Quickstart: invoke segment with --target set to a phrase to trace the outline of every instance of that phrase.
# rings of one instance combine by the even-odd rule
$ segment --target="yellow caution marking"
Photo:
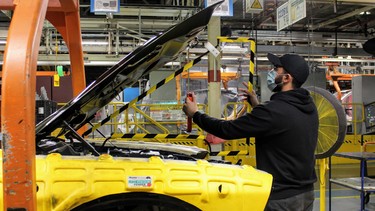
[[[114,134],[109,138],[114,139],[157,139],[179,139],[194,140],[203,139],[206,137],[202,135],[198,135],[180,134]]]
[[[59,87],[60,85],[60,76],[58,74],[54,74],[53,80],[54,78],[53,83],[54,81],[54,87]]]
[[[231,156],[244,155],[248,155],[249,153],[249,151],[247,150],[240,150],[238,151],[224,151],[214,152],[210,152],[210,156]]]
[[[193,60],[191,61],[186,64],[185,65],[183,69],[184,72],[191,68],[194,64],[194,61]]]
[[[260,0],[255,0],[251,6],[252,9],[262,9],[262,6],[260,2],[258,1]]]

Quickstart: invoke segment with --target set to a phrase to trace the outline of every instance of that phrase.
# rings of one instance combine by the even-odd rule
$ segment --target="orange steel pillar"
[[[34,0],[32,1],[15,1],[14,13],[10,24],[4,58],[2,81],[2,99],[1,112],[2,118],[1,123],[3,135],[3,194],[4,210],[36,210],[35,156],[35,101],[36,69],[38,53],[42,29],[48,4],[48,0]]]
[[[43,24],[47,14],[51,23],[56,24],[56,28],[60,31],[69,49],[70,53],[73,81],[73,94],[76,96],[81,90],[85,88],[85,79],[83,61],[81,33],[79,22],[79,0],[35,0],[0,0],[0,9],[10,10],[14,10],[8,33],[7,42],[5,50],[2,77],[2,82],[1,123],[3,135],[2,147],[3,151],[3,210],[36,210],[36,195],[35,150],[35,95],[37,60],[40,41]]]

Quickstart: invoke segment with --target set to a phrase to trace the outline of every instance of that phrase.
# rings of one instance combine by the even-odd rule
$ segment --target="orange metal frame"
[[[54,71],[36,71],[36,76],[50,76],[52,77],[56,74],[58,74]],[[2,76],[2,71],[0,71],[0,79]]]
[[[239,73],[235,72],[221,72],[221,78],[223,85],[225,89],[228,89],[228,83],[230,80],[234,80],[239,78]],[[193,72],[187,73],[189,72],[183,72],[181,75],[182,78],[199,79],[206,79],[209,77],[209,73],[207,72]]]
[[[182,72],[181,75],[176,76],[176,98],[177,102],[180,102],[181,98],[181,90],[180,79],[182,78],[187,79],[185,78],[194,79],[208,79],[208,72],[189,72],[191,73],[186,72]],[[228,72],[222,72],[221,75],[221,79],[223,83],[224,88],[226,88],[227,90],[228,86],[227,85],[230,80],[234,80],[238,78],[239,77],[238,73]]]
[[[326,76],[327,80],[332,80],[333,84],[334,87],[337,93],[337,99],[341,101],[342,94],[341,93],[341,89],[338,83],[338,81],[342,81],[344,80],[348,81],[352,80],[352,77],[364,75],[369,75],[374,76],[371,74],[351,74],[335,73],[336,74],[331,74]]]
[[[184,72],[182,73],[181,74],[182,78],[199,79],[207,79],[208,77],[208,73],[206,72],[194,72],[186,73],[188,72]],[[222,80],[224,80],[228,81],[237,79],[239,76],[240,75],[236,72],[222,72],[221,74]]]
[[[8,34],[4,57],[2,76],[2,87],[1,122],[3,137],[2,145],[3,157],[3,210],[36,210],[35,153],[35,100],[36,70],[39,47],[44,20],[47,19],[53,24],[62,36],[69,49],[71,62],[73,86],[73,95],[76,96],[79,92],[85,88],[85,80],[79,12],[79,0],[35,0],[31,1],[11,0],[0,0],[0,9],[5,10],[14,10],[9,29]]]

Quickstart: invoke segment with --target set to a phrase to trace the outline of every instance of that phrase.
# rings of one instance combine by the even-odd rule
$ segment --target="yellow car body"
[[[178,204],[177,209],[172,208],[167,210],[183,210],[182,207],[189,205],[196,210],[214,211],[223,210],[250,211],[263,210],[268,199],[272,183],[272,176],[267,173],[257,170],[250,166],[243,166],[211,163],[205,160],[189,161],[167,160],[154,156],[147,158],[125,158],[113,157],[105,154],[98,157],[92,156],[63,156],[56,153],[36,157],[37,205],[38,211],[91,210],[107,210],[99,204],[107,207],[109,202],[117,203],[116,208],[129,201],[135,201],[133,193],[145,203],[149,200],[155,200],[155,195],[163,203],[173,203]],[[2,200],[0,207],[3,207]]]

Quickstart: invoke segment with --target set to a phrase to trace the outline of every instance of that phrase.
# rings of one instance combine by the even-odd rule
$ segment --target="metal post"
[[[211,53],[208,56],[208,113],[212,116],[217,118],[221,118],[221,74],[220,69],[217,64],[217,59]],[[212,17],[208,25],[208,40],[213,46],[217,46],[217,39],[220,35],[220,28],[221,22],[220,17]],[[212,151],[221,151],[224,147],[220,145],[213,145]]]
[[[36,210],[36,193],[35,142],[35,103],[36,69],[43,23],[46,17],[51,16],[53,21],[50,20],[64,37],[70,51],[71,63],[72,69],[75,71],[73,75],[73,81],[82,82],[77,84],[73,83],[73,91],[76,96],[85,86],[82,47],[79,19],[79,4],[78,0],[67,0],[63,1],[55,0],[36,0],[32,1],[1,1],[0,7],[3,9],[14,10],[14,12],[8,32],[7,44],[5,49],[2,80],[2,101],[1,120],[3,136],[2,144],[3,148],[3,210]],[[51,6],[51,12],[46,10]]]
[[[331,157],[329,157],[328,160],[329,176],[328,180],[329,190],[329,211],[331,211],[331,202],[332,204],[331,199],[332,196],[331,187],[332,189],[331,185],[331,181],[330,181],[332,176],[332,172],[330,171],[332,171],[331,164]]]
[[[116,36],[115,51],[117,57],[119,54],[119,48],[120,38],[120,34],[118,24],[117,22],[116,27]]]
[[[325,210],[326,198],[326,193],[325,195],[326,187],[326,178],[327,162],[327,158],[322,158],[324,159],[319,159],[320,179],[320,211],[324,211]]]
[[[3,210],[36,210],[36,191],[35,156],[35,98],[36,76],[36,67],[41,35],[48,4],[48,0],[36,0],[32,1],[18,1],[14,8],[14,12],[9,29],[4,58],[2,81],[2,101],[1,120],[3,136],[2,144],[3,152]]]

